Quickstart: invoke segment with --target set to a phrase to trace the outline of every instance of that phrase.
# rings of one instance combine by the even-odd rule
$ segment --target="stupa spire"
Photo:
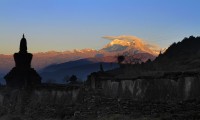
[[[20,52],[25,52],[26,54],[27,50],[27,42],[24,36],[24,33],[20,42]]]

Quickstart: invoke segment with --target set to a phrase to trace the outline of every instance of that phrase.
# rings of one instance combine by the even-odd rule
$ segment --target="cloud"
[[[130,36],[122,35],[120,36],[105,36],[102,38],[106,39],[111,40],[111,41],[116,39],[123,40],[127,40],[134,41],[132,40],[143,41],[141,39],[135,36]]]
[[[106,36],[102,37],[102,38],[113,41],[114,40],[118,39],[119,40],[128,41],[132,41],[139,42],[139,43],[144,45],[148,47],[159,48],[159,46],[152,43],[148,43],[142,39],[135,36],[127,35],[121,35],[119,36]]]

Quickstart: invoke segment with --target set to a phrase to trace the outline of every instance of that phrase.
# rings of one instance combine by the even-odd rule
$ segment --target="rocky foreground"
[[[6,102],[0,106],[0,120],[200,120],[200,99],[195,99],[184,101],[135,101],[131,99],[109,98],[97,91],[92,91],[88,89],[84,89],[84,91],[82,95],[76,103],[70,104],[59,104],[61,103],[52,104],[48,102],[38,103],[34,103],[34,100],[28,99],[28,95],[26,92],[22,92],[21,96],[23,97],[21,104],[16,104],[10,101]]]

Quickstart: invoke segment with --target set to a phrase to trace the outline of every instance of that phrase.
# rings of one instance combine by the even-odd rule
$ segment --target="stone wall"
[[[17,114],[26,114],[31,116],[35,114],[40,115],[47,115],[49,116],[57,114],[57,111],[61,111],[59,112],[62,113],[63,109],[67,107],[64,106],[69,106],[74,104],[78,101],[81,100],[80,95],[81,97],[80,92],[82,88],[83,87],[69,87],[56,88],[48,87],[50,88],[42,87],[30,90],[20,89],[22,90],[16,89],[12,89],[5,88],[0,90],[0,113],[3,114],[3,113],[10,114],[8,113]]]
[[[98,76],[94,77],[95,76],[89,78],[93,78],[91,80],[91,88],[96,89],[102,89],[103,93],[107,96],[109,97],[113,97],[130,98],[136,100],[177,100],[179,99],[184,100],[198,98],[200,97],[200,77],[198,73],[192,73],[194,74],[188,73],[169,73],[171,74],[167,74],[160,77],[144,77],[129,79],[114,79],[112,78],[102,79]]]

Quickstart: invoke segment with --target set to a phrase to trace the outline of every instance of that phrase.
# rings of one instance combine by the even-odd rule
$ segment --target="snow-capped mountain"
[[[61,52],[51,51],[47,52],[33,53],[32,67],[33,67],[37,70],[39,70],[49,65],[54,64],[64,63],[65,62],[77,60],[87,58],[93,58],[93,57],[97,58],[96,60],[101,58],[104,62],[111,61],[115,58],[110,59],[112,58],[109,57],[109,61],[106,56],[115,56],[126,52],[130,52],[134,54],[134,55],[140,53],[148,53],[154,56],[155,56],[159,53],[159,49],[152,45],[148,44],[144,42],[140,39],[136,37],[132,36],[106,36],[108,37],[103,37],[112,41],[106,45],[106,46],[99,50],[90,49],[86,49],[78,50],[76,49],[72,51],[65,51]],[[13,55],[4,55],[0,54],[0,60],[1,58],[0,65],[0,73],[6,73],[14,66],[14,62]],[[104,58],[106,59],[102,59],[102,57]]]
[[[103,37],[112,41],[104,47],[104,48],[100,50],[104,52],[109,52],[111,53],[116,52],[114,53],[118,52],[122,53],[126,51],[128,51],[134,54],[141,53],[148,53],[156,56],[157,55],[158,55],[160,50],[157,46],[150,44],[145,43],[143,40],[134,36],[116,36],[118,37],[112,36],[105,36],[107,37]]]
[[[33,53],[32,67],[36,69],[37,70],[41,70],[46,67],[53,64],[58,65],[56,64],[66,63],[70,61],[76,61],[82,59],[87,59],[91,61],[89,62],[95,63],[97,64],[95,69],[97,70],[98,62],[110,63],[111,62],[117,62],[116,56],[122,54],[130,54],[134,57],[139,58],[143,61],[145,61],[149,59],[154,59],[157,54],[158,56],[159,50],[156,46],[145,43],[145,42],[138,38],[133,36],[119,36],[115,37],[111,36],[106,36],[108,37],[103,37],[112,41],[110,41],[110,42],[101,49],[99,50],[89,49],[85,49],[79,50],[75,49],[71,51],[65,51],[61,52],[51,51],[47,52]],[[0,54],[0,82],[3,81],[3,76],[14,67],[14,62],[13,55],[4,55]]]

